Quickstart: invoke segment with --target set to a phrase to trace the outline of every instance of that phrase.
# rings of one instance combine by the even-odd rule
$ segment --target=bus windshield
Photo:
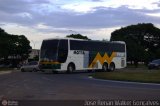
[[[45,40],[47,41],[44,40],[41,47],[41,53],[40,58],[43,60],[49,60],[56,61],[57,59],[57,55],[58,51],[57,50],[59,49],[57,49],[59,41],[60,40]]]

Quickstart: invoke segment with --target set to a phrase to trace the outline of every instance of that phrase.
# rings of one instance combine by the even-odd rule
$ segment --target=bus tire
[[[73,73],[71,72],[75,71],[75,67],[74,63],[70,63],[67,68],[67,73]]]
[[[109,67],[109,71],[114,71],[115,69],[115,64],[112,62]]]
[[[108,65],[105,61],[105,63],[103,63],[102,70],[107,72],[108,70]]]
[[[92,70],[87,70],[88,73],[95,72]]]

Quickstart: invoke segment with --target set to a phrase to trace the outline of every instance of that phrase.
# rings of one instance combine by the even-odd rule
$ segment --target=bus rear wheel
[[[113,63],[111,63],[109,67],[109,71],[114,71],[115,69],[115,64]]]
[[[67,73],[73,73],[71,72],[75,71],[75,65],[72,63],[70,63],[67,68]]]

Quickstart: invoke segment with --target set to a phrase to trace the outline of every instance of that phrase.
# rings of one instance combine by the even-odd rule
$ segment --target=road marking
[[[120,86],[115,85],[117,86],[113,85],[114,86],[108,85],[104,85],[94,84],[94,86],[106,86],[112,88],[114,87],[124,89],[122,88],[126,88],[129,89],[127,88],[131,89],[135,89],[140,90],[138,89],[144,90],[142,89],[146,90],[146,89],[155,91],[159,91],[160,89],[158,88],[154,88],[156,89],[152,88],[140,87],[136,87],[128,86],[127,87],[125,86],[120,85]],[[117,81],[111,80],[97,79],[96,79],[92,77],[88,77],[89,79],[94,80],[106,82],[120,83],[123,84],[136,84],[138,85],[136,86],[141,85],[141,83],[133,82]],[[142,85],[145,85],[145,83],[142,83]],[[160,86],[159,86],[160,85],[160,84],[158,86],[157,84],[156,87],[157,85],[159,88]],[[147,85],[147,84],[146,83],[146,85]],[[149,85],[149,84],[148,83],[148,85]]]
[[[154,83],[149,83],[137,82],[123,81],[110,80],[98,79],[94,78],[91,76],[87,77],[90,79],[101,81],[111,82],[120,83],[132,84],[136,84],[149,85],[153,85],[160,86],[160,84]]]
[[[91,78],[90,79],[94,77],[90,76],[87,78]]]

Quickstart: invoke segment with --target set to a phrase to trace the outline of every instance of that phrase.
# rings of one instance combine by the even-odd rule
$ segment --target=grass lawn
[[[139,68],[127,68],[125,69],[117,70],[113,72],[97,72],[92,74],[93,77],[95,78],[102,79],[111,80],[126,81],[142,82],[149,83],[160,83],[160,70],[149,70],[144,68],[143,70],[143,68],[137,69]]]

